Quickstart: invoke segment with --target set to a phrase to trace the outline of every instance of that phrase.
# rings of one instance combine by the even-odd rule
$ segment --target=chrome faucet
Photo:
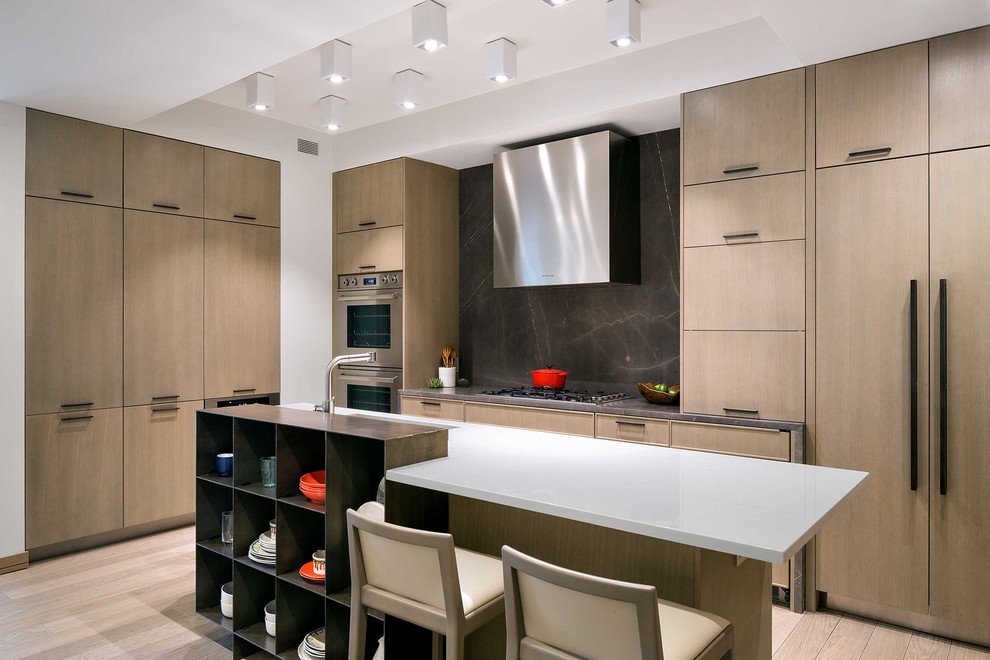
[[[377,353],[373,351],[366,353],[343,355],[332,358],[326,367],[325,376],[325,398],[322,404],[314,407],[315,411],[333,414],[334,410],[334,398],[331,393],[331,377],[332,371],[338,364],[349,363],[374,362],[377,358]]]

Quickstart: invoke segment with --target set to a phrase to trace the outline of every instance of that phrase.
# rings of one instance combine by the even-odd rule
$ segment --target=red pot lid
[[[556,369],[549,367],[545,368],[531,371],[531,374],[556,375],[565,376],[569,375],[569,372]]]

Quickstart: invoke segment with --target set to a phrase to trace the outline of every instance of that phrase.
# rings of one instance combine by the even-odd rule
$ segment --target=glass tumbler
[[[276,486],[276,457],[272,456],[264,457],[260,458],[261,478],[262,486],[266,488],[271,488]]]
[[[226,511],[221,513],[221,542],[228,545],[233,545],[233,511]]]

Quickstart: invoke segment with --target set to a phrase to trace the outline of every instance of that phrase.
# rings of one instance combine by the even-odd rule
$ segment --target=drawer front
[[[805,172],[795,172],[786,174],[684,187],[684,247],[714,246],[741,243],[805,239]]]
[[[668,420],[660,420],[622,416],[596,414],[596,438],[639,442],[669,446],[669,434],[670,424]]]
[[[928,149],[928,42],[919,42],[818,65],[816,69],[817,141],[817,167],[823,167],[926,153]]]
[[[691,413],[740,416],[791,421],[804,421],[805,355],[805,332],[754,332],[750,331],[720,332],[686,331],[683,335],[681,410]]]
[[[334,173],[334,226],[337,233],[402,225],[404,217],[404,159],[398,159]]]
[[[336,252],[337,274],[355,274],[399,270],[403,269],[403,228],[399,226],[388,228],[338,234],[336,238],[337,247]]]
[[[265,159],[206,147],[204,154],[204,215],[208,218],[276,227],[280,226],[280,163]]]
[[[521,407],[474,403],[468,402],[465,406],[465,421],[486,424],[593,437],[595,432],[595,414],[591,413],[560,411]]]
[[[201,217],[203,213],[203,186],[204,150],[202,146],[127,130],[124,135],[124,207],[134,209]]]
[[[686,94],[683,99],[684,185],[801,170],[805,169],[805,74],[803,68]]]
[[[671,446],[673,447],[785,461],[790,461],[790,432],[771,429],[737,427],[725,425],[671,422]]]
[[[792,241],[725,246],[690,248],[684,250],[684,330],[803,330],[805,326],[805,241]]]
[[[990,104],[990,26],[933,39],[930,42],[930,147],[932,152],[946,150],[990,145],[990,113],[986,112]]]
[[[464,421],[464,402],[436,399],[429,399],[401,397],[401,414],[408,415],[462,422]]]

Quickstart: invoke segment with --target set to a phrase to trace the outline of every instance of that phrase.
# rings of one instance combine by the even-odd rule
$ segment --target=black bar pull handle
[[[756,415],[760,412],[758,409],[751,409],[732,407],[723,407],[723,411],[727,413],[735,413]]]
[[[371,264],[373,265],[359,265],[359,267],[358,267],[360,270],[375,269],[375,265]]]
[[[152,407],[151,411],[152,413],[165,412],[172,412],[179,411],[181,407],[175,406],[171,406],[169,407]]]
[[[233,218],[237,219],[250,220],[256,220],[257,218],[256,216],[243,214],[233,214]]]
[[[257,391],[256,388],[245,388],[241,389],[237,389],[233,390],[233,394],[249,393],[253,393]]]
[[[65,191],[63,190],[59,192],[62,195],[90,199],[94,198],[94,195],[87,193],[78,192],[74,191]]]
[[[94,415],[83,415],[79,416],[71,416],[61,417],[59,421],[63,422],[74,421],[78,421],[92,419],[94,418]]]
[[[60,407],[65,408],[74,408],[94,406],[94,402],[81,402],[79,403],[65,403],[60,405]]]
[[[851,158],[857,158],[874,156],[887,155],[892,151],[892,147],[882,147],[878,148],[849,152],[848,155]]]
[[[646,422],[622,420],[615,420],[617,425],[637,427],[646,427]]]
[[[160,208],[164,209],[175,210],[175,211],[180,210],[180,206],[172,204],[153,202],[152,205],[155,208]]]
[[[918,487],[918,371],[918,280],[912,279],[910,283],[910,309],[909,316],[910,338],[910,364],[909,368],[910,374],[910,490],[916,491]]]
[[[727,168],[723,170],[723,174],[733,174],[749,172],[757,171],[760,168],[756,165],[752,165],[750,166],[745,166],[733,167]]]
[[[152,402],[158,401],[162,401],[176,399],[180,398],[180,395],[162,395],[160,396],[152,396],[151,399]]]
[[[359,227],[373,226],[377,224],[377,222],[375,221],[368,221],[366,222],[357,223]]]
[[[741,239],[746,238],[754,238],[759,237],[759,231],[748,231],[746,232],[742,232],[728,233],[722,235],[725,240]]]
[[[948,362],[947,317],[948,306],[947,297],[947,279],[939,279],[939,360],[940,364],[939,377],[939,402],[940,406],[939,419],[939,431],[940,435],[939,448],[940,457],[939,488],[941,495],[946,495],[947,491],[948,472],[947,468],[948,450],[948,412],[947,408],[948,382],[947,366]]]

